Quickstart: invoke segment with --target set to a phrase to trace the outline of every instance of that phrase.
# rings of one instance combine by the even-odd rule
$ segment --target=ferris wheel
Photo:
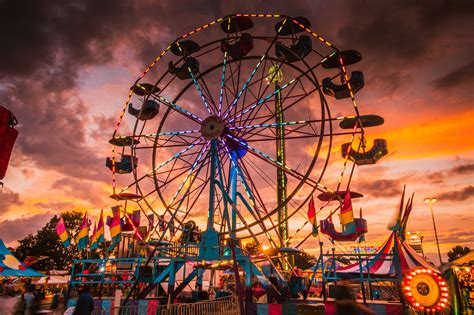
[[[328,194],[340,199],[339,186],[350,181],[346,164],[351,160],[358,164],[374,162],[382,156],[384,143],[378,143],[379,147],[365,151],[364,128],[383,123],[378,116],[360,114],[354,95],[365,85],[362,71],[348,72],[347,67],[361,60],[361,54],[352,50],[341,51],[313,30],[307,18],[268,14],[236,14],[217,19],[186,34],[174,41],[152,62],[131,87],[112,137],[113,153],[106,163],[113,173],[113,198],[138,208],[147,214],[154,213],[161,222],[154,222],[154,239],[172,240],[184,231],[199,227],[209,233],[202,236],[210,242],[229,237],[242,241],[251,240],[268,243],[272,247],[288,247],[295,239],[302,239],[311,231],[298,225],[306,215],[307,204],[314,192]],[[326,170],[333,161],[342,169],[339,178],[326,182]],[[344,143],[343,159],[333,157]]]

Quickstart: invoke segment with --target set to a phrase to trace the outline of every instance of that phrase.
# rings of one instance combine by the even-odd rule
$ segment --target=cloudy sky
[[[408,228],[425,234],[425,251],[437,262],[429,208],[423,201],[424,197],[435,196],[439,199],[434,205],[442,252],[446,252],[456,244],[474,247],[473,225],[474,221],[474,109],[472,101],[474,66],[474,19],[474,2],[467,0],[439,1],[347,1],[280,1],[276,2],[254,1],[68,1],[61,0],[20,2],[12,0],[0,1],[0,37],[3,43],[0,53],[0,93],[2,105],[13,111],[19,122],[19,135],[0,197],[0,237],[8,244],[14,245],[15,241],[38,229],[54,214],[71,209],[94,211],[114,205],[110,198],[110,172],[104,166],[104,158],[111,153],[107,142],[112,133],[130,86],[151,61],[175,38],[218,17],[233,13],[280,13],[292,16],[304,15],[311,21],[313,30],[327,38],[341,49],[357,49],[364,55],[360,67],[366,77],[366,87],[358,95],[358,103],[365,113],[375,113],[385,117],[385,124],[370,131],[370,138],[388,139],[390,154],[374,167],[357,169],[352,188],[365,194],[364,200],[357,200],[357,207],[363,207],[371,230],[367,237],[368,241],[381,240],[387,232],[386,226],[399,201],[402,188],[406,183],[408,192],[415,193],[414,209]]]

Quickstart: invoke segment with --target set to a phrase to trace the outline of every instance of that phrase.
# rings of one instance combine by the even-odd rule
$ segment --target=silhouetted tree
[[[465,255],[471,251],[472,250],[468,247],[463,247],[459,245],[458,245],[454,247],[447,253],[449,262],[453,261]]]
[[[249,255],[255,255],[261,253],[262,253],[262,248],[261,244],[256,243],[255,241],[252,241],[244,245],[244,250],[248,252]]]
[[[308,269],[313,266],[316,262],[316,257],[310,254],[304,252],[300,254],[294,255],[294,260],[295,266],[299,268],[304,270]]]

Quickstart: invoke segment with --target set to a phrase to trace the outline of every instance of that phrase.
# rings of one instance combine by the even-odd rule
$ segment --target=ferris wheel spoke
[[[252,188],[256,197],[256,200],[258,200],[261,207],[261,208],[265,210],[263,214],[268,214],[269,212],[266,208],[265,204],[263,201],[263,199],[258,191],[258,190],[253,181],[249,181]],[[264,229],[268,231],[272,229],[275,231],[279,241],[281,242],[281,236],[278,232],[277,226],[275,224],[272,220],[269,220],[271,227],[271,229],[268,229],[265,225],[265,221],[262,217],[258,211],[256,211],[259,221],[261,221],[264,228]],[[251,178],[251,176],[246,166],[245,167],[245,163],[241,163],[243,172],[247,178]],[[270,183],[268,184],[272,185],[270,187],[274,186]]]
[[[189,111],[176,104],[171,101],[168,100],[164,97],[160,95],[151,95],[152,98],[157,101],[176,111],[199,124],[203,123],[202,122],[202,119],[197,116]]]
[[[157,137],[168,136],[186,135],[200,132],[200,129],[196,129],[192,130],[174,131],[169,131],[156,133],[142,134],[137,137],[144,137],[148,138],[152,140]]]
[[[189,144],[187,147],[182,150],[178,152],[170,158],[162,163],[152,170],[144,175],[143,175],[135,180],[132,184],[125,186],[120,192],[120,193],[124,192],[130,188],[131,186],[135,185],[140,182],[144,179],[149,177],[162,168],[175,160],[179,158],[194,147],[200,144],[203,140],[204,139],[199,139],[193,143]]]
[[[233,107],[236,106],[237,103],[244,92],[245,91],[257,72],[260,67],[266,58],[270,50],[274,45],[278,37],[278,31],[277,33],[273,38],[269,46],[265,52],[261,57],[254,68],[242,87],[237,94],[236,98],[234,100],[229,106],[229,107],[224,114],[223,117],[224,120],[229,116],[232,111]]]
[[[227,51],[224,52],[224,57],[222,70],[221,77],[221,81],[219,93],[218,113],[219,117],[221,115],[222,111],[223,96],[224,90],[225,81],[225,77],[227,65]]]
[[[162,202],[165,207],[164,213],[168,213],[171,216],[166,227],[160,236],[160,240],[162,240],[169,229],[169,225],[172,224],[174,227],[174,221],[178,221],[178,223],[182,225],[187,215],[188,214],[184,213],[184,217],[178,217],[178,214],[183,212],[180,209],[190,190],[194,183],[197,179],[200,172],[204,168],[209,164],[209,159],[206,158],[202,159],[201,163],[196,171],[196,176],[190,176],[199,164],[199,157],[193,164],[193,168],[189,172],[185,180],[186,181],[191,177],[190,183],[188,186],[184,181],[180,188],[181,189],[186,186],[186,190],[183,196],[179,199],[178,203],[175,204],[176,197],[174,197],[168,205],[163,199],[162,192],[158,191],[160,197]],[[159,224],[156,224],[153,230],[155,231]],[[203,154],[206,150],[207,146],[201,153]],[[209,157],[209,153],[208,151],[207,157]],[[175,196],[179,195],[179,191],[176,195]],[[204,189],[206,185],[204,185],[203,188]],[[200,153],[200,157],[202,156]]]
[[[255,108],[259,107],[278,93],[280,93],[291,85],[291,89],[287,96],[291,95],[291,91],[295,86],[296,81],[301,84],[301,78],[302,78],[308,75],[308,73],[312,71],[322,64],[320,62],[315,65],[309,68],[307,71],[301,72],[301,74],[295,77],[289,81],[282,85],[277,89],[271,93],[264,97],[249,105],[250,106],[243,107],[241,111],[232,118],[227,121],[231,123],[242,117],[244,115],[250,112],[250,116]],[[314,88],[313,92],[319,89],[318,88]],[[306,93],[302,94],[307,96]],[[267,90],[265,88],[264,92]]]
[[[202,161],[204,162],[209,156],[209,151],[208,153],[204,159],[203,160],[204,154],[209,146],[208,142],[201,151],[193,164],[187,174],[185,178],[174,195],[168,205],[172,205],[175,201],[178,196],[186,185],[188,181],[192,175],[194,171],[200,162]],[[202,163],[201,165],[201,166],[205,163]]]
[[[266,101],[263,106],[259,106],[255,111],[255,108],[250,110],[248,114],[249,115],[241,115],[234,123],[234,125],[238,124],[239,125],[250,125],[254,123],[255,119],[263,108],[266,108],[272,117],[272,118],[276,118],[275,117],[274,109],[270,109]],[[284,103],[290,96],[298,84],[292,84],[290,88],[283,99],[281,101],[282,106]],[[263,94],[266,93],[267,90],[269,86],[268,84],[261,95],[259,91],[258,101],[262,98]],[[243,108],[244,111],[247,108]],[[297,81],[300,82],[299,78]],[[302,94],[305,95],[305,93]]]
[[[208,102],[205,97],[201,88],[196,78],[191,69],[192,68],[188,68],[188,70],[192,78],[194,85],[196,88],[200,96],[200,97],[204,104],[209,114],[212,115],[212,112]]]
[[[323,189],[325,191],[329,189],[325,186],[302,174],[286,165],[279,162],[275,159],[261,151],[234,137],[230,135],[225,136],[239,143],[243,147],[247,148],[249,152],[265,161],[270,164],[278,168],[282,169],[289,175],[299,180],[307,180],[307,182],[311,187],[319,189]]]
[[[271,111],[270,114],[262,116],[256,116],[249,120],[248,118],[246,121],[246,125],[252,126],[253,125],[259,125],[254,123],[256,122],[254,121],[260,121],[260,125],[270,124],[269,123],[270,121],[273,122],[275,121],[275,114]],[[307,93],[299,96],[296,96],[296,99],[282,108],[282,113],[284,113],[291,109],[294,106],[299,103],[304,99],[308,97],[318,89],[313,89]],[[289,98],[285,97],[282,101],[283,106],[285,101]],[[245,133],[245,129],[241,129],[242,134],[244,131]],[[245,127],[245,125],[242,125],[241,126],[237,128]],[[326,120],[320,121],[322,123],[328,119],[324,119]],[[316,123],[319,121],[315,120],[313,121]]]
[[[160,164],[150,173],[148,174],[151,174],[156,171],[167,165],[169,163],[181,157],[182,155],[190,150],[197,145],[199,145],[205,140],[201,138],[199,139],[197,139],[182,150],[178,152],[169,159],[165,161]]]
[[[260,106],[263,104],[278,93],[282,91],[292,84],[297,80],[293,79],[273,92],[269,94],[264,98],[253,103],[245,109],[244,109],[238,114],[228,121],[228,123],[232,123],[233,122],[237,119],[251,111],[258,106]]]
[[[263,231],[267,231],[268,230],[265,226],[264,222],[258,213],[257,205],[254,197],[245,177],[240,168],[237,160],[232,155],[229,149],[223,140],[221,140],[227,153],[228,157],[232,164],[232,165],[236,171],[238,177],[248,197],[253,208],[247,207],[250,214],[259,224]],[[274,241],[268,233],[265,233],[268,239],[272,244]],[[226,191],[224,190],[222,193],[228,196]],[[235,204],[231,206],[235,208]],[[239,210],[234,210],[237,211]]]
[[[241,130],[252,129],[269,128],[285,126],[294,125],[307,125],[313,123],[323,122],[325,120],[317,119],[314,120],[290,121],[279,123],[265,123],[253,125],[243,126],[230,127],[227,129],[232,130]]]

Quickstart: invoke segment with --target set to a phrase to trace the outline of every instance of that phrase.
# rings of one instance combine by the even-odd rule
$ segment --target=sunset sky
[[[0,104],[11,110],[19,121],[19,135],[0,197],[0,237],[9,245],[42,227],[52,216],[66,210],[88,210],[92,216],[97,216],[100,209],[116,205],[109,197],[111,190],[111,174],[104,164],[112,149],[108,143],[130,87],[151,61],[177,37],[221,16],[233,13],[278,13],[293,16],[305,16],[311,21],[313,30],[327,38],[341,49],[357,49],[363,54],[363,60],[357,67],[365,73],[366,87],[357,94],[358,104],[364,114],[377,114],[385,117],[385,125],[369,130],[368,139],[383,138],[388,140],[389,155],[375,165],[356,169],[351,188],[364,194],[365,198],[354,201],[355,208],[362,207],[369,226],[368,242],[380,242],[387,234],[387,224],[398,205],[404,183],[409,194],[415,193],[414,207],[407,230],[421,232],[424,236],[425,251],[434,262],[438,262],[429,207],[422,202],[425,197],[438,197],[434,208],[443,257],[455,244],[474,248],[474,108],[472,99],[474,67],[474,2],[469,0],[381,1],[372,0],[300,1],[93,1],[32,1],[27,5],[20,1],[0,1],[0,37],[3,43],[0,53]]]

